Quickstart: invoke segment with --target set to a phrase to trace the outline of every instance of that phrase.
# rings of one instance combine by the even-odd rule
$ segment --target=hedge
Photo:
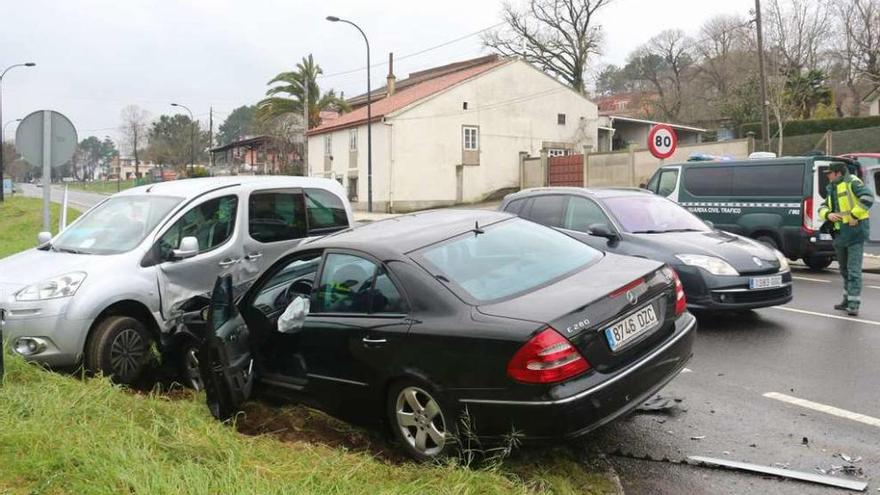
[[[802,120],[787,122],[784,127],[784,136],[793,136],[824,133],[829,130],[838,131],[880,126],[880,116],[871,116],[869,117],[857,117],[824,119]],[[740,128],[740,136],[745,137],[748,132],[754,132],[757,138],[762,138],[760,122],[743,124]],[[771,136],[776,136],[778,126],[774,123],[770,123]]]

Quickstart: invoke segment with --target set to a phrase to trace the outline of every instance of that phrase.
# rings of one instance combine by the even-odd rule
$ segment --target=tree
[[[139,150],[143,148],[147,142],[147,125],[149,121],[149,113],[136,105],[130,105],[122,109],[121,116],[122,124],[120,128],[120,132],[124,138],[123,143],[123,148],[133,156],[135,165],[135,176],[140,178],[139,167]]]
[[[315,63],[311,54],[298,63],[294,71],[280,73],[266,84],[271,85],[281,83],[269,89],[266,93],[267,97],[258,103],[257,116],[264,121],[269,121],[280,116],[291,114],[303,115],[303,96],[305,85],[308,83],[309,129],[320,124],[320,112],[326,110],[347,111],[350,106],[331,89],[322,95],[316,80],[318,75],[323,73],[321,67]]]
[[[767,37],[779,71],[787,75],[804,70],[820,69],[825,48],[830,37],[830,18],[824,2],[817,0],[782,0],[787,4],[785,8],[779,0],[772,0],[767,18]]]
[[[832,101],[831,90],[826,83],[826,75],[820,70],[815,69],[790,75],[786,80],[784,85],[785,95],[788,103],[795,112],[796,116],[802,119],[810,119],[819,105],[830,105]]]
[[[256,117],[257,106],[253,105],[249,106],[245,105],[234,109],[223,123],[219,127],[217,134],[217,141],[219,145],[224,145],[237,140],[256,132],[258,128]]]
[[[650,82],[659,97],[656,103],[661,118],[668,121],[678,121],[685,101],[685,85],[695,61],[692,52],[693,41],[680,29],[670,29],[662,32],[655,36],[647,43],[631,54],[628,60],[627,69],[634,77]]]
[[[205,159],[209,142],[208,133],[202,130],[199,121],[193,122],[188,115],[178,114],[172,116],[163,115],[153,123],[149,130],[149,154],[154,161],[163,165],[168,164],[180,170],[184,169],[190,162],[193,151],[197,162]],[[191,146],[191,135],[195,140],[195,145]],[[194,124],[195,130],[191,130]]]
[[[483,38],[484,44],[504,55],[520,57],[563,81],[581,94],[585,94],[585,77],[590,57],[599,55],[602,41],[602,27],[595,22],[596,12],[609,4],[613,0],[529,0],[527,9],[518,9],[508,2],[503,5],[502,16],[507,26],[505,30],[488,32]]]
[[[849,95],[850,105],[847,113],[859,116],[861,99],[865,91],[869,91],[880,84],[880,0],[842,0],[835,3],[832,11],[835,35],[831,53],[834,61],[831,72],[845,87]],[[838,97],[838,114],[843,116],[842,102],[843,98]]]
[[[118,153],[115,144],[107,136],[103,141],[94,136],[90,136],[79,143],[75,160],[74,174],[77,178],[94,180],[96,170],[106,168]],[[83,175],[77,175],[76,169],[78,164]]]

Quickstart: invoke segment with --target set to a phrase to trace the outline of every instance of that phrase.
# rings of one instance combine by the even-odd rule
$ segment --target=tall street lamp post
[[[176,103],[171,103],[171,106],[178,107],[185,109],[189,114],[191,121],[190,125],[191,129],[191,149],[190,172],[191,176],[194,172],[194,129],[195,125],[193,113],[189,108],[184,105]]]
[[[4,131],[5,126],[0,126],[0,202],[4,202],[4,154],[2,151],[2,144],[5,142]],[[32,67],[36,65],[35,63],[31,62],[21,63],[9,66],[0,73],[0,122],[2,122],[2,84],[3,78],[8,71],[16,67]]]
[[[367,72],[367,129],[368,133],[367,140],[367,154],[368,168],[367,172],[368,188],[368,196],[367,211],[372,213],[372,172],[371,133],[371,126],[372,122],[371,115],[371,97],[370,66],[370,49],[368,39],[363,30],[356,24],[350,21],[334,16],[327,16],[326,19],[331,22],[342,22],[351,25],[357,29],[363,37],[366,44]]]

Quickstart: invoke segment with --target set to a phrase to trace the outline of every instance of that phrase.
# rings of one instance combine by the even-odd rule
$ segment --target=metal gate
[[[583,154],[572,155],[553,157],[548,158],[548,186],[555,186],[584,187],[583,166]]]

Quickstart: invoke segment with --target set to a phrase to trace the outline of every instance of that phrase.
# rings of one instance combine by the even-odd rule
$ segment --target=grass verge
[[[114,194],[122,190],[125,190],[137,186],[136,180],[126,180],[120,181],[118,185],[116,181],[101,181],[79,182],[72,182],[66,184],[72,189],[105,194]]]
[[[6,198],[4,202],[0,204],[0,259],[4,257],[35,246],[37,234],[42,230],[42,199],[15,196]],[[50,223],[53,233],[57,231],[60,208],[59,204],[51,203],[50,208]],[[68,224],[79,216],[79,212],[69,207],[68,212]]]
[[[348,441],[336,444],[310,436],[293,435],[296,428],[335,432],[342,439],[366,434],[334,419],[300,407],[274,408],[258,405],[259,411],[249,410],[252,424],[246,436],[212,419],[198,396],[185,394],[174,401],[165,395],[128,393],[103,379],[84,380],[45,371],[18,358],[7,358],[6,375],[0,388],[0,493],[70,493],[109,494],[124,493],[175,494],[376,493],[478,493],[482,494],[543,493],[612,493],[615,485],[600,472],[591,472],[567,450],[526,451],[491,469],[466,469],[452,462],[444,465],[422,465],[371,454],[370,449],[347,448]]]

